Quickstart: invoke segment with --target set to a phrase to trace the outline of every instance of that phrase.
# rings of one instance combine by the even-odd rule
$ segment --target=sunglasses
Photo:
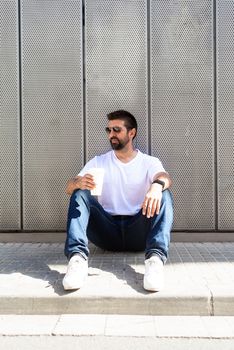
[[[110,132],[112,131],[116,133],[120,133],[123,129],[122,127],[116,127],[118,126],[114,127],[106,127],[105,129],[108,134],[112,133]]]

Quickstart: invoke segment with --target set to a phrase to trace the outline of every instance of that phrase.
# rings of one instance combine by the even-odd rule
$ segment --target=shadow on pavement
[[[53,288],[54,293],[61,296],[77,292],[76,290],[72,291],[64,291],[62,284],[62,280],[66,271],[67,265],[67,260],[63,252],[63,244],[43,244],[17,243],[15,244],[0,244],[0,254],[1,258],[0,273],[0,280],[1,278],[1,274],[21,274],[36,279],[48,282],[45,288]],[[97,275],[97,270],[99,275],[107,273],[113,274],[113,276],[122,281],[122,284],[126,284],[139,293],[148,294],[143,288],[143,274],[138,272],[130,264],[126,262],[126,257],[129,257],[134,260],[135,254],[133,253],[118,253],[106,252],[92,245],[90,250],[89,273],[89,279]],[[15,281],[12,278],[12,283],[15,283],[15,288],[17,288],[17,275]],[[103,275],[103,280],[105,283],[105,278]],[[138,252],[136,256],[140,256]]]

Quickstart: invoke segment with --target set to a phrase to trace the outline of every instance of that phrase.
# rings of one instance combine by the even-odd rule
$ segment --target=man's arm
[[[74,191],[75,190],[79,189],[86,190],[84,189],[91,190],[95,187],[95,184],[93,180],[93,176],[89,174],[85,174],[84,176],[77,176],[74,178],[68,181],[66,188],[66,193],[69,195],[71,195]]]
[[[153,217],[155,214],[158,215],[160,210],[161,204],[162,195],[162,191],[169,188],[171,186],[172,182],[170,177],[168,173],[164,172],[160,172],[155,175],[153,181],[159,180],[159,182],[153,183],[151,185],[145,197],[144,201],[142,205],[142,213],[143,215],[147,215],[148,218]]]

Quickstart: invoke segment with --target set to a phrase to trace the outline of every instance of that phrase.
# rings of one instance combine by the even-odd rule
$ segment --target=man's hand
[[[95,184],[93,180],[93,176],[90,174],[85,174],[84,176],[80,178],[78,182],[79,184],[79,189],[86,190],[92,190],[95,186]]]
[[[147,215],[147,218],[153,217],[155,214],[158,215],[160,210],[162,195],[162,186],[159,184],[155,183],[151,185],[151,186],[145,197],[144,201],[142,205],[142,213],[143,215]]]
[[[74,190],[78,189],[87,190],[92,190],[95,186],[95,184],[93,180],[93,176],[90,174],[86,174],[83,176],[78,176],[68,181],[68,183],[66,189],[66,193],[70,195],[72,194]]]

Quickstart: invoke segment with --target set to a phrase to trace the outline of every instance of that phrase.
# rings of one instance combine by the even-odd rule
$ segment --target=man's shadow
[[[122,284],[126,284],[136,291],[137,292],[143,294],[149,294],[149,292],[145,291],[143,288],[143,276],[145,276],[141,273],[136,271],[130,264],[120,263],[119,264],[117,268],[113,270],[112,266],[109,267],[107,266],[99,268],[102,272],[100,272],[100,275],[103,271],[105,272],[112,273],[117,279],[122,281]],[[91,276],[96,275],[98,274],[94,272],[92,272],[92,268],[97,269],[96,264],[91,262],[90,266],[91,268],[89,273],[89,277],[93,277]]]
[[[17,285],[11,285],[12,290],[17,290],[18,282],[20,281],[21,275],[30,277],[38,280],[45,281],[42,288],[53,288],[53,290],[57,295],[61,296],[65,294],[62,285],[62,280],[64,276],[64,273],[59,271],[60,269],[56,269],[56,265],[67,265],[66,257],[63,257],[63,252],[59,252],[54,256],[50,256],[46,253],[44,247],[42,252],[40,252],[40,244],[37,244],[39,250],[31,252],[27,255],[24,250],[23,255],[21,250],[21,246],[26,244],[14,244],[15,247],[10,264],[8,261],[9,257],[5,259],[5,253],[1,254],[1,258],[2,260],[0,268],[0,275],[6,275],[17,274],[14,278],[8,280],[8,284],[13,283]],[[31,282],[23,281],[26,284]],[[34,245],[30,245],[31,248]],[[53,264],[55,266],[52,269]]]
[[[24,244],[15,244],[14,257],[10,264],[6,263],[4,265],[4,258],[5,254],[2,255],[3,261],[2,270],[0,267],[0,274],[9,274],[18,273],[36,279],[42,280],[46,282],[45,288],[53,288],[54,293],[61,296],[76,292],[78,290],[64,291],[62,283],[67,267],[68,262],[61,248],[62,244],[57,244],[57,250],[53,248],[52,255],[49,247],[47,252],[45,244],[37,244],[38,249],[34,249],[27,255],[24,248],[22,253],[21,249]],[[104,272],[110,273],[123,283],[128,285],[137,292],[143,294],[148,294],[143,288],[143,274],[136,271],[125,258],[127,253],[106,252],[90,244],[89,274],[88,278],[90,279],[94,276],[100,275]],[[134,253],[130,253],[130,259],[134,260]],[[107,257],[107,263],[102,264],[103,259]],[[34,245],[30,245],[31,249]],[[61,273],[61,265],[63,272]],[[59,266],[56,270],[56,265]]]

